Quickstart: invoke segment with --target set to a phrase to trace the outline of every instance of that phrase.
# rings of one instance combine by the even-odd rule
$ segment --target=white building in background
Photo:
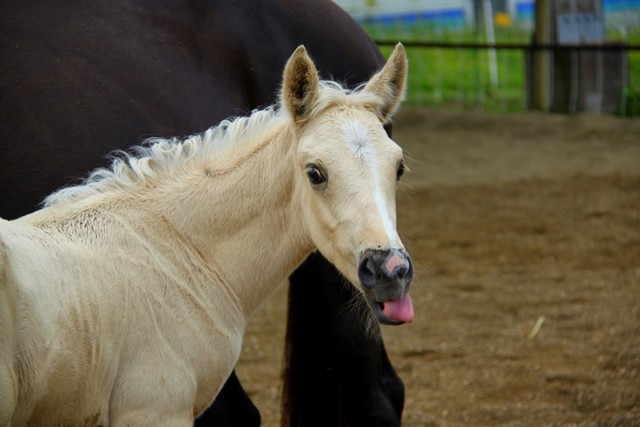
[[[472,24],[474,17],[474,9],[473,0],[396,0],[392,1],[386,0],[335,0],[338,4],[357,20],[371,22],[389,22],[423,20],[434,19],[456,21],[461,23]]]
[[[339,0],[335,0],[338,4],[357,20],[363,22],[386,23],[399,22],[410,23],[418,21],[427,21],[431,20],[448,23],[454,25],[473,25],[476,21],[476,16],[480,11],[483,0]],[[519,22],[529,22],[533,20],[534,0],[491,0],[493,11],[505,13],[511,16],[512,20]]]
[[[441,24],[460,25],[471,25],[479,21],[483,0],[335,0],[339,5],[360,22],[385,23],[414,23],[418,21],[437,21]],[[640,25],[640,0],[602,0],[602,8],[608,25],[636,28]],[[520,26],[531,27],[534,17],[535,0],[490,0],[494,14],[499,12],[509,15],[512,21]],[[571,0],[576,4],[581,0]]]

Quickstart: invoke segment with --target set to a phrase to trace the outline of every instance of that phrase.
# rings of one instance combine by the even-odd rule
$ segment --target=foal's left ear
[[[308,119],[312,108],[318,97],[319,78],[317,70],[314,64],[308,55],[304,46],[300,45],[294,52],[286,64],[283,75],[282,102],[293,118],[296,123],[302,123]]]
[[[379,96],[382,101],[379,111],[379,115],[383,124],[389,123],[399,108],[405,96],[407,80],[408,62],[403,44],[398,43],[382,69],[371,78],[362,91],[371,92]]]

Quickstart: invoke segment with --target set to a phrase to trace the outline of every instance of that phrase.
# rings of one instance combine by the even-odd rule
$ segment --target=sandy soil
[[[386,347],[406,386],[405,426],[640,426],[640,120],[588,115],[568,116],[536,114],[500,115],[424,110],[404,110],[394,126],[395,138],[410,158],[411,174],[407,174],[399,198],[399,227],[416,264],[418,276],[412,287],[417,319],[412,325],[383,328]],[[256,315],[249,327],[238,374],[262,413],[265,426],[278,426],[280,370],[285,322],[286,296],[285,288]]]

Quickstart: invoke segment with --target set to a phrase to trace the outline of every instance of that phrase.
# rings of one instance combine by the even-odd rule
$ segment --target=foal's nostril
[[[408,264],[397,268],[397,269],[395,273],[396,277],[400,279],[403,279],[406,275],[409,270],[409,268]]]
[[[358,276],[362,284],[366,287],[371,287],[375,286],[377,277],[379,275],[377,265],[374,261],[371,256],[363,256],[360,262],[358,269]]]
[[[392,280],[403,280],[407,277],[410,281],[412,270],[410,258],[405,254],[399,251],[391,251],[386,260],[385,261],[385,271],[388,278]]]
[[[398,269],[396,273],[398,279],[403,280],[404,280],[408,283],[412,280],[413,274],[413,269],[412,265],[411,260],[408,256],[406,262],[399,268]]]

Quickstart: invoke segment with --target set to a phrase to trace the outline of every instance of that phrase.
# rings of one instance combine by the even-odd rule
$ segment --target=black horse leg
[[[364,300],[356,290],[319,254],[313,254],[291,277],[289,313],[286,343],[286,365],[283,407],[283,425],[311,427],[342,426],[400,426],[404,401],[404,386],[392,367],[381,339],[378,325],[370,322]]]
[[[260,426],[261,420],[260,413],[243,389],[234,370],[231,375],[216,398],[214,402],[195,422],[195,427],[211,427],[215,426],[238,427],[256,427]]]

